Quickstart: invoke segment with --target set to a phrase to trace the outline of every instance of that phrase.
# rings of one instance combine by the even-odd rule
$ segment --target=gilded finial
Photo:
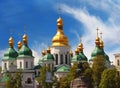
[[[98,38],[98,33],[99,29],[98,26],[96,30],[97,30],[97,36]]]
[[[47,49],[47,53],[50,53],[51,51],[50,47],[48,48]]]
[[[10,33],[9,43],[9,47],[13,47],[14,43],[13,37],[12,36],[12,32],[13,30],[11,28]]]
[[[102,40],[102,34],[104,33],[100,32],[100,39],[101,37],[100,42],[100,48],[103,49],[104,45],[103,41]]]
[[[46,52],[44,49],[42,52],[42,56],[43,56],[47,53]]]
[[[27,44],[28,41],[27,36],[25,33],[26,31],[26,26],[24,26],[24,30],[23,41],[24,44]]]
[[[96,43],[96,46],[99,46],[100,42],[100,40],[98,34],[98,29],[99,31],[98,26],[96,30],[97,30],[97,35],[95,43]]]
[[[79,52],[78,48],[75,49],[75,54],[78,54]]]
[[[18,43],[18,50],[20,50],[22,46],[22,42],[20,40]]]
[[[80,45],[79,43],[78,48],[79,52],[83,52],[83,47],[82,40],[82,36],[80,36]]]

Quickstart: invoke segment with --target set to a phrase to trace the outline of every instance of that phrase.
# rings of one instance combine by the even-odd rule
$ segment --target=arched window
[[[55,54],[56,64],[57,66],[58,64],[58,54]]]
[[[4,67],[6,70],[7,66],[7,63],[4,63]]]
[[[62,62],[59,63],[63,64],[63,55],[61,53],[60,57],[60,61]]]
[[[20,68],[22,68],[22,62],[20,62]]]
[[[117,60],[117,66],[119,66],[119,60]]]
[[[28,78],[26,82],[27,84],[31,84],[32,82],[31,78]]]
[[[28,62],[26,62],[26,68],[28,68]]]
[[[67,64],[68,63],[67,58],[67,53],[65,56],[65,64]]]

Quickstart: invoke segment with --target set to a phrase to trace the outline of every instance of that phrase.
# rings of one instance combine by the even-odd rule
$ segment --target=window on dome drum
[[[26,68],[28,68],[28,62],[26,62]]]
[[[6,70],[7,66],[7,63],[4,63],[4,67]]]
[[[60,58],[60,64],[63,64],[63,55],[61,53]]]
[[[119,60],[117,60],[117,66],[119,66]]]
[[[58,54],[55,54],[56,61],[56,65],[58,65]]]
[[[20,62],[20,68],[22,68],[22,62]]]
[[[67,61],[67,53],[65,56],[65,64],[69,63]]]
[[[26,82],[25,80],[25,83],[29,84],[33,83],[32,82],[31,78],[28,78]]]

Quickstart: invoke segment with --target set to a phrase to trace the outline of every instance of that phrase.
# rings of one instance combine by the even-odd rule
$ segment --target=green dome
[[[19,53],[18,57],[34,57],[32,55],[32,51],[31,50],[27,45],[23,44],[22,48],[18,51],[18,55]]]
[[[5,53],[3,59],[13,60],[17,58],[18,54],[13,47],[9,47],[7,51]]]
[[[54,60],[54,58],[52,54],[48,53],[43,57],[43,61],[52,60]]]
[[[38,64],[42,64],[44,57],[43,56],[39,59]]]
[[[104,51],[98,46],[96,46],[91,55],[91,59],[95,59],[92,57],[96,57],[98,55],[104,55]]]
[[[81,61],[87,61],[88,60],[86,56],[85,56],[83,52],[80,52],[79,54],[81,58]]]
[[[106,53],[104,53],[105,59],[109,62],[110,62],[109,57]]]
[[[81,60],[81,58],[79,54],[75,54],[71,59],[71,62],[77,62]]]

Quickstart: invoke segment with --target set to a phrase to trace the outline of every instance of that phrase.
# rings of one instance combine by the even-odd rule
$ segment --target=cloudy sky
[[[119,40],[120,30],[120,1],[118,0],[67,0],[0,0],[0,52],[0,57],[3,57],[4,53],[8,47],[8,40],[10,36],[10,32],[12,29],[12,34],[15,43],[14,46],[17,51],[17,41],[22,40],[22,36],[24,33],[24,25],[26,25],[26,33],[28,36],[29,42],[29,46],[33,51],[35,57],[35,64],[39,58],[41,54],[41,50],[45,49],[52,44],[52,38],[56,33],[56,21],[59,16],[59,13],[58,8],[61,8],[60,15],[63,19],[64,23],[64,31],[65,35],[69,38],[69,44],[73,50],[76,48],[80,41],[79,35],[80,36],[82,36],[82,40],[84,47],[84,52],[88,58],[89,59],[92,52],[95,46],[96,29],[97,27],[101,30],[98,32],[103,32],[104,49],[105,51],[109,56],[111,61],[115,60],[114,59],[114,55],[112,54],[119,53],[120,53],[120,38]]]

